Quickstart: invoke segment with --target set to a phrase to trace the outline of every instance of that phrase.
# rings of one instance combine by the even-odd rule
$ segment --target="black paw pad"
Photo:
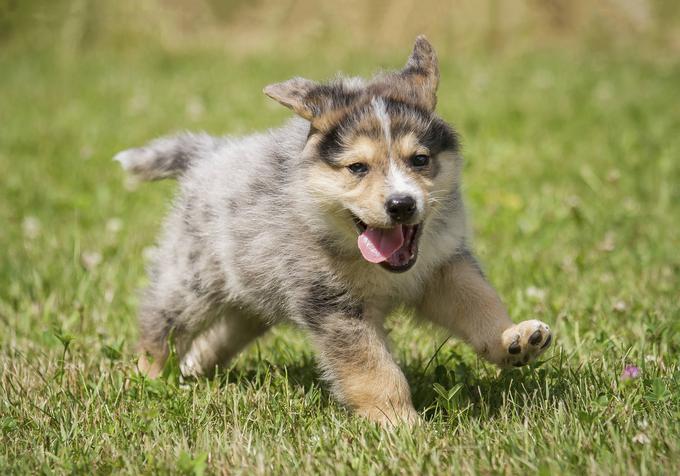
[[[552,339],[552,335],[548,335],[548,336],[545,342],[541,347],[541,349],[545,348],[550,345]]]
[[[532,345],[535,345],[539,344],[542,338],[542,334],[540,330],[535,330],[532,334],[529,339],[529,343]]]
[[[518,341],[514,342],[508,347],[508,352],[511,354],[517,354],[521,352],[521,346]]]

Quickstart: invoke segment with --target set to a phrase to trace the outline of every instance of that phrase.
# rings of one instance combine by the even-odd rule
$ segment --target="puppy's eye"
[[[367,173],[368,169],[367,165],[363,163],[353,163],[347,167],[353,174],[357,174],[358,175]]]
[[[418,154],[420,155],[415,155],[411,160],[411,165],[414,167],[424,167],[428,165],[430,161],[430,157],[426,155],[422,154]]]

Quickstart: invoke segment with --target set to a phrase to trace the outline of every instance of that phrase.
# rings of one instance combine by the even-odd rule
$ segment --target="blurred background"
[[[507,53],[545,48],[567,48],[581,51],[612,48],[632,54],[677,55],[680,51],[680,28],[677,21],[680,3],[673,0],[528,0],[517,1],[489,0],[438,1],[434,0],[356,0],[325,2],[306,0],[132,0],[107,1],[86,0],[0,0],[0,38],[3,48],[10,46],[36,51],[51,49],[67,56],[103,48],[125,51],[153,48],[176,52],[200,48],[218,49],[237,55],[249,55],[266,52],[295,56],[304,55],[310,48],[322,46],[330,54],[361,48],[370,48],[375,54],[384,55],[409,43],[417,34],[425,32],[443,54],[479,52]]]

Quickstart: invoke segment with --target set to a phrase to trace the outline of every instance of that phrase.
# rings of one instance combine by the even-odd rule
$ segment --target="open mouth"
[[[357,243],[362,256],[371,263],[378,263],[384,268],[392,272],[405,272],[415,264],[417,258],[420,224],[412,225],[399,224],[389,228],[370,227],[354,216],[355,223],[360,234]]]

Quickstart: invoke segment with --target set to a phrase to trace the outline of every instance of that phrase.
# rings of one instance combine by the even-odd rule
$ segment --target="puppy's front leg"
[[[359,317],[340,314],[334,314],[320,319],[319,325],[309,326],[325,378],[330,382],[332,390],[338,399],[362,416],[386,426],[416,423],[419,418],[412,404],[409,386],[403,374],[387,348],[384,333],[380,327]]]
[[[539,320],[529,320],[514,324],[510,319],[503,304],[495,291],[485,279],[474,258],[468,251],[460,254],[433,274],[432,279],[428,284],[420,310],[420,315],[442,326],[467,342],[483,357],[502,367],[521,366],[532,361],[547,349],[551,342],[552,335],[548,326]]]

